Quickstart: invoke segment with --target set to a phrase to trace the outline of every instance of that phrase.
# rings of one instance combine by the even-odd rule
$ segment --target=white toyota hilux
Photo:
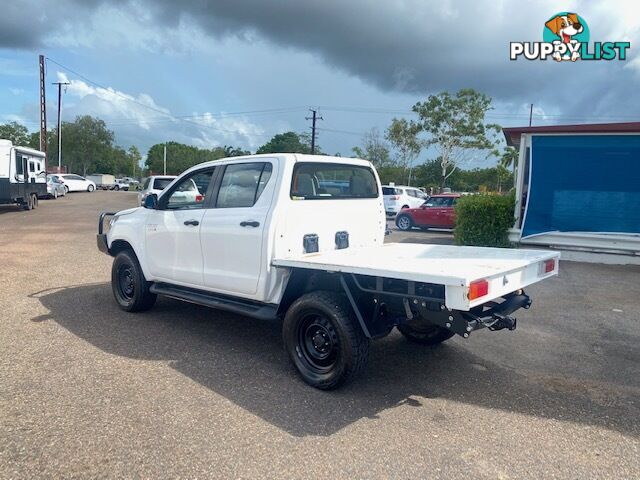
[[[368,161],[335,157],[288,154],[270,154],[225,159],[198,165],[184,172],[161,192],[147,196],[142,207],[100,215],[97,240],[99,249],[113,256],[112,290],[119,307],[132,312],[151,309],[158,294],[259,319],[281,319],[285,349],[304,381],[320,389],[332,389],[354,378],[366,365],[370,339],[384,337],[396,327],[408,340],[428,345],[438,344],[457,334],[466,338],[476,330],[486,327],[492,330],[514,329],[517,321],[510,315],[519,308],[529,308],[531,301],[522,288],[558,273],[559,253],[550,251],[412,244],[384,243],[386,223],[381,186],[377,173]]]

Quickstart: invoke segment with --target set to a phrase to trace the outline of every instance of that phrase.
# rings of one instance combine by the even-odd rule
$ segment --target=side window
[[[264,190],[271,176],[272,166],[270,163],[243,163],[227,165],[226,167],[219,190],[216,203],[216,208],[233,208],[252,207],[256,202]]]
[[[22,175],[24,174],[23,167],[23,159],[21,155],[16,154],[15,158],[16,174],[18,175]]]
[[[179,209],[199,209],[204,207],[206,193],[213,175],[213,169],[204,171],[197,172],[181,180],[175,187],[167,199],[166,208],[174,210]]]
[[[442,197],[432,197],[424,204],[428,207],[439,207],[444,206],[446,199]]]
[[[30,173],[34,173],[36,169],[35,168],[35,162],[33,161],[29,161],[29,171]]]

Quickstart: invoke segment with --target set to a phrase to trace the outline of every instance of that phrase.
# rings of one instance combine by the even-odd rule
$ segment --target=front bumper
[[[97,242],[98,250],[109,255],[109,251],[107,239],[107,235],[104,231],[104,222],[106,218],[117,214],[114,212],[102,212],[99,217],[98,225]]]
[[[98,248],[102,253],[109,254],[109,250],[107,240],[107,235],[102,233],[98,233],[96,237],[97,237],[97,246]]]

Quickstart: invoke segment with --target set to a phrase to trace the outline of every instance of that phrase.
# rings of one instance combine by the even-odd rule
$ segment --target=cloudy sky
[[[55,124],[56,94],[50,82],[65,80],[72,82],[64,97],[63,117],[69,119],[84,113],[104,118],[121,146],[138,145],[143,152],[155,143],[173,140],[205,147],[230,144],[254,150],[276,133],[291,130],[302,132],[308,128],[309,107],[318,107],[324,119],[320,122],[319,143],[326,152],[348,154],[352,146],[359,144],[363,133],[374,127],[384,130],[394,116],[410,116],[411,105],[430,94],[469,86],[490,95],[495,102],[488,121],[509,125],[527,124],[530,103],[534,104],[534,124],[603,122],[640,120],[640,2],[601,0],[559,2],[500,0],[349,0],[134,0],[60,0],[56,1],[16,0],[4,3],[0,17],[0,122],[17,119],[34,131],[38,124],[38,54],[47,55],[49,125]],[[577,12],[588,22],[592,41],[631,41],[627,61],[596,62],[508,61],[510,41],[541,41],[544,22],[560,9]]]

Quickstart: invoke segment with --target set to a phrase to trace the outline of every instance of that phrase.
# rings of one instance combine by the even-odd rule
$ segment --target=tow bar
[[[517,326],[517,319],[509,315],[521,308],[528,309],[532,303],[530,297],[520,290],[520,292],[511,294],[505,297],[504,301],[500,303],[490,302],[481,307],[482,309],[489,307],[488,309],[477,312],[471,311],[464,314],[468,322],[475,325],[475,328],[479,328],[486,327],[493,331],[496,331],[504,329],[515,330]]]

